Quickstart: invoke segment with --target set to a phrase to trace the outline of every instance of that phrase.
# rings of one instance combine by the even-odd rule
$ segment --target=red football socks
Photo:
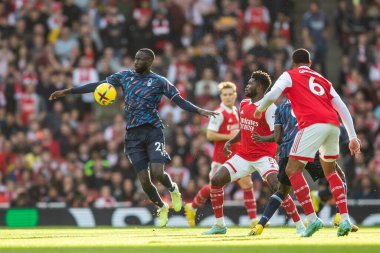
[[[203,186],[199,191],[195,197],[192,202],[192,207],[193,209],[197,209],[199,207],[203,206],[206,201],[210,198],[210,187],[207,183],[207,185]]]
[[[288,176],[291,182],[293,191],[297,198],[304,211],[305,215],[308,215],[315,212],[312,203],[310,195],[310,190],[308,185],[301,171]]]
[[[214,212],[216,218],[220,218],[223,217],[223,209],[224,195],[224,191],[223,187],[215,186],[211,186],[210,195],[212,205]]]
[[[287,214],[292,218],[293,222],[298,222],[300,219],[300,217],[293,200],[292,199],[289,195],[283,200],[282,205],[286,211]]]
[[[251,187],[251,188],[243,190],[244,203],[249,217],[251,220],[257,218],[256,200],[255,197],[253,189],[253,187]]]
[[[339,176],[335,170],[334,172],[328,175],[326,175],[326,179],[328,180],[332,194],[335,200],[338,207],[340,213],[343,214],[348,213],[347,204],[347,198],[345,189],[344,184]]]

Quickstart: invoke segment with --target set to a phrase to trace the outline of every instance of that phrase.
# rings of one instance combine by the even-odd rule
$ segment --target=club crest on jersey
[[[228,123],[231,123],[233,120],[230,118],[228,121]]]
[[[149,88],[152,84],[153,80],[150,78],[147,83],[147,85]]]

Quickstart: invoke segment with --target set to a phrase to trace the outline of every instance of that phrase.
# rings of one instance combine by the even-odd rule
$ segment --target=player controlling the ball
[[[164,77],[151,71],[151,67],[155,57],[154,53],[151,49],[143,48],[136,53],[134,60],[134,69],[129,69],[110,75],[104,80],[95,83],[91,83],[78,87],[59,90],[52,93],[48,100],[53,100],[71,94],[80,94],[94,92],[98,85],[105,83],[109,83],[116,87],[122,87],[125,106],[126,130],[124,150],[137,174],[143,189],[153,203],[159,207],[158,212],[158,225],[162,227],[166,226],[168,219],[169,206],[161,198],[156,188],[152,183],[150,176],[151,175],[164,185],[169,190],[172,200],[173,209],[178,212],[182,207],[182,202],[181,195],[176,184],[172,182],[171,178],[164,170],[164,164],[171,159],[165,149],[165,141],[162,129],[163,124],[158,114],[158,108],[163,94],[170,99],[183,109],[190,112],[197,113],[207,117],[214,116],[219,113],[199,108],[181,97],[177,88]]]

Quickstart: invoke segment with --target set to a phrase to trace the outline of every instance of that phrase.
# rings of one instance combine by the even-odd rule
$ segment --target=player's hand
[[[232,153],[232,151],[230,149],[231,145],[229,141],[227,141],[224,146],[223,150],[223,154],[227,157],[229,157]]]
[[[69,89],[65,89],[63,90],[59,90],[54,92],[50,95],[49,100],[54,100],[58,98],[66,96],[68,93],[69,95]]]
[[[262,112],[261,112],[256,109],[254,113],[254,117],[258,119],[260,119],[262,116]]]
[[[264,138],[260,135],[254,132],[252,134],[252,138],[256,141],[262,143],[260,142],[265,142]]]
[[[350,140],[349,144],[349,148],[351,153],[351,155],[355,155],[359,153],[360,153],[360,149],[361,145],[360,144],[360,140],[357,138],[353,138],[355,139]]]
[[[198,113],[202,115],[203,116],[210,117],[214,117],[220,114],[219,113],[219,112],[212,111],[200,108],[198,109]]]

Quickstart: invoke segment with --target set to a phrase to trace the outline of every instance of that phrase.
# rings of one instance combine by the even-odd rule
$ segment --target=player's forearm
[[[271,91],[267,93],[261,101],[260,105],[257,110],[261,112],[265,110],[266,109],[279,98],[282,93],[282,91],[281,89],[277,87],[273,87]]]
[[[272,135],[265,136],[261,136],[262,143],[263,142],[273,142],[275,141],[274,134],[270,134]]]
[[[345,127],[349,136],[350,141],[351,140],[357,137],[354,126],[352,118],[349,111],[347,107],[343,102],[340,97],[336,97],[332,100],[332,104],[334,108],[338,113],[340,117],[342,120],[343,124]]]
[[[228,141],[230,144],[234,144],[238,142],[240,142],[241,138],[241,131],[239,131],[233,138]]]
[[[104,80],[101,81],[92,83],[90,83],[77,87],[71,88],[69,91],[70,94],[82,94],[87,93],[94,92],[97,86],[101,84],[107,82]]]
[[[280,125],[275,125],[274,130],[274,140],[277,144],[281,144],[282,142],[282,126]]]
[[[207,139],[210,141],[224,141],[229,140],[231,139],[231,135],[229,134],[223,134],[208,130],[207,133]]]
[[[175,103],[181,108],[184,110],[195,113],[197,113],[200,108],[196,106],[190,102],[184,99],[179,95],[177,95],[171,100]]]

